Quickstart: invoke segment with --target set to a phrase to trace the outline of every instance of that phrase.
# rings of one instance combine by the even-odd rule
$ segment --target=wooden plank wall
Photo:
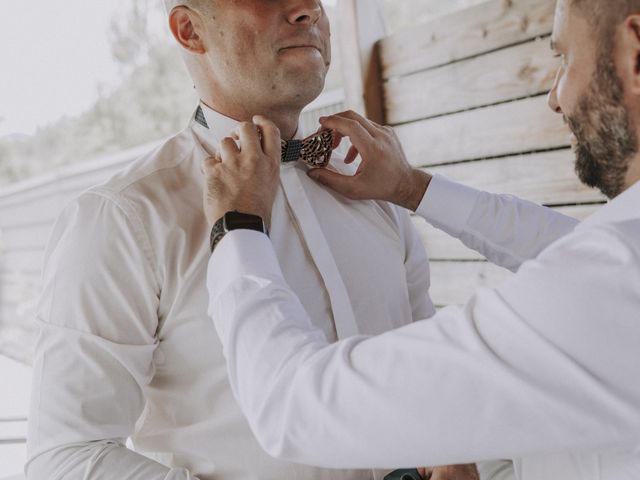
[[[553,83],[558,64],[551,54],[549,44],[556,0],[490,0],[484,3],[410,30],[400,32],[384,39],[378,45],[380,60],[386,122],[394,126],[413,165],[487,191],[513,194],[555,208],[578,218],[587,216],[605,200],[600,193],[581,185],[574,173],[568,130],[561,117],[547,108],[546,95]],[[481,256],[426,224],[422,219],[414,218],[432,261],[432,296],[438,306],[464,303],[478,286],[490,286],[504,280],[511,273],[487,263]]]

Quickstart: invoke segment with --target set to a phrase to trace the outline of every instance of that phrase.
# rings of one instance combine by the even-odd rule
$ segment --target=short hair
[[[605,48],[609,48],[613,42],[615,32],[619,25],[630,15],[636,13],[640,13],[640,0],[571,0],[571,7],[576,9],[585,16],[587,20],[595,29],[598,41],[601,46]]]

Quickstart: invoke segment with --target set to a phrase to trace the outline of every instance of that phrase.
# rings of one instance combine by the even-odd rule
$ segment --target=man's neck
[[[236,104],[232,106],[218,105],[213,101],[208,101],[202,98],[202,102],[210,108],[225,116],[240,122],[252,122],[252,118],[256,115],[260,115],[264,116],[273,122],[279,129],[281,133],[281,138],[287,140],[293,138],[297,131],[301,109],[288,108],[278,109],[259,107],[254,107]]]

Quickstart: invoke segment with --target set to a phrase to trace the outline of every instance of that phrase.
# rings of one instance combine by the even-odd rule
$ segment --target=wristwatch
[[[227,212],[227,213],[215,223],[211,231],[210,238],[210,244],[211,252],[212,254],[216,246],[224,236],[227,233],[234,230],[243,229],[253,230],[264,233],[268,236],[269,234],[268,230],[262,218],[255,215],[242,213],[237,211]]]
[[[420,474],[417,469],[400,469],[392,472],[383,478],[386,480],[422,480],[422,476]]]

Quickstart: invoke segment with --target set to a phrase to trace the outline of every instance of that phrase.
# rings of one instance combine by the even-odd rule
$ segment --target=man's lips
[[[280,52],[289,50],[304,49],[312,49],[316,50],[322,54],[324,53],[325,49],[324,43],[321,37],[311,32],[306,33],[308,34],[292,36],[282,39],[277,46]]]
[[[312,45],[303,44],[299,45],[292,45],[281,48],[280,51],[284,51],[296,49],[312,49],[316,50],[321,53],[323,53],[322,52],[321,48],[315,45]]]

